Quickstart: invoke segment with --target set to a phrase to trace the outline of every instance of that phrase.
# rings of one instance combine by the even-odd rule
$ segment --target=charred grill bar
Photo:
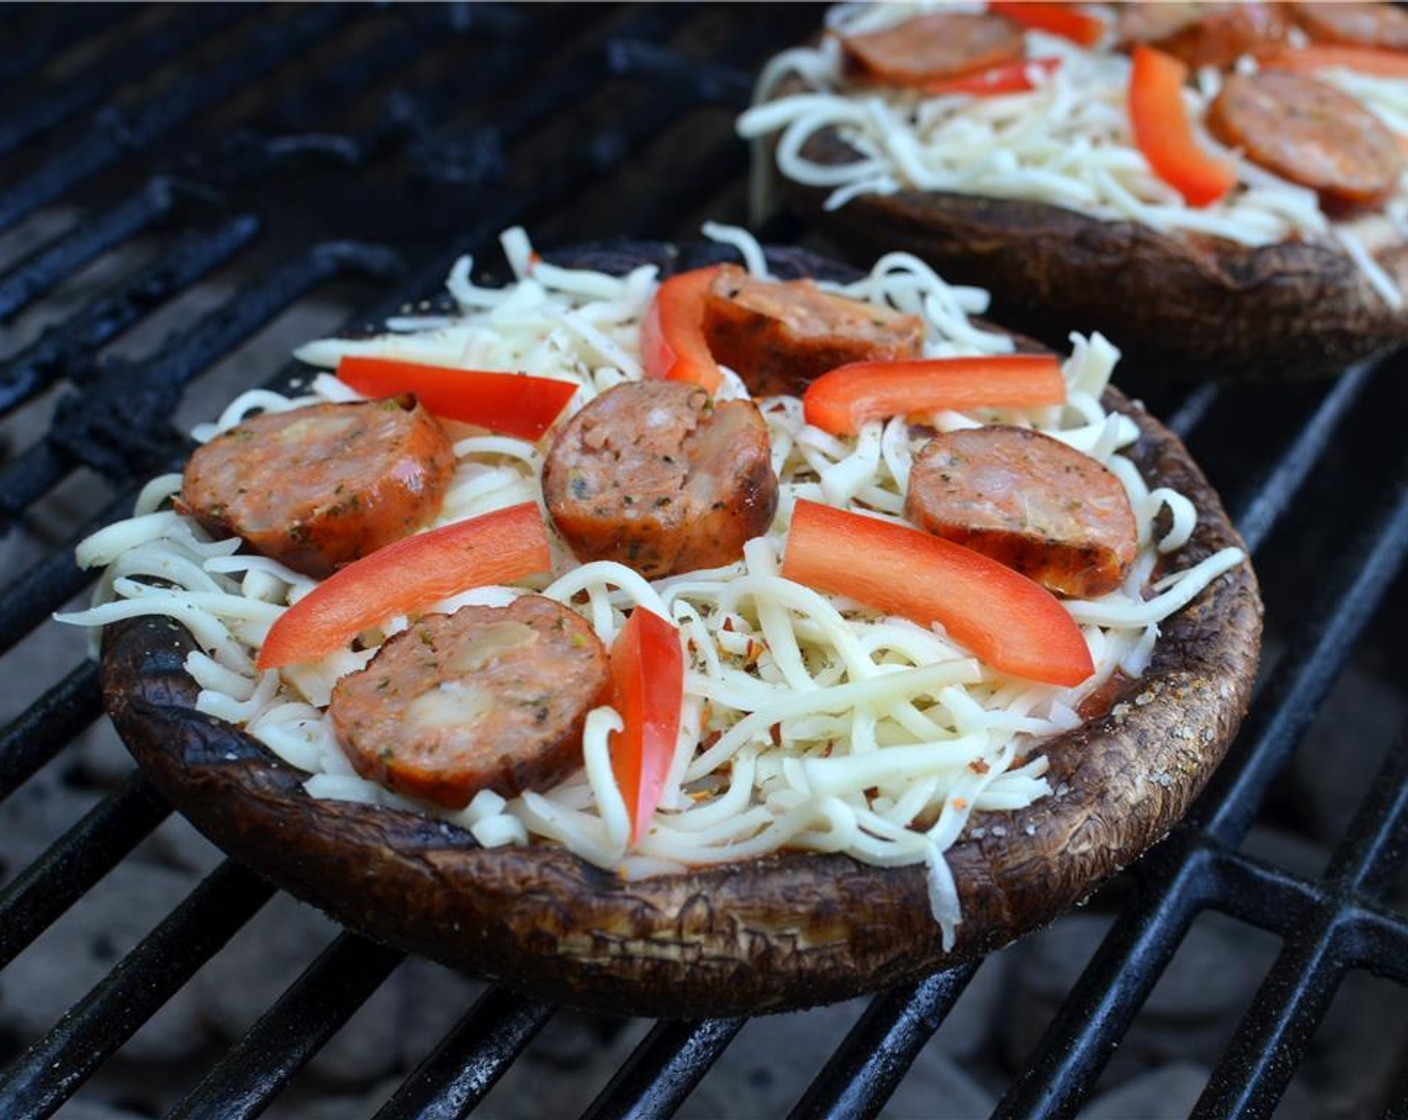
[[[138,8],[0,9],[8,50],[0,61],[0,229],[23,233],[60,203],[75,220],[0,269],[0,318],[22,341],[0,338],[0,408],[13,442],[0,463],[0,527],[27,526],[77,471],[105,496],[82,515],[83,527],[21,571],[6,571],[0,599],[0,656],[21,657],[27,637],[89,581],[72,563],[72,541],[129,508],[137,486],[187,446],[171,419],[184,389],[307,295],[338,285],[357,289],[361,324],[433,295],[458,253],[488,254],[500,227],[524,222],[544,246],[616,235],[694,237],[701,217],[742,220],[746,153],[728,131],[760,62],[809,33],[820,13],[814,6],[589,8]],[[1186,437],[1227,499],[1265,577],[1273,645],[1263,686],[1231,755],[1185,823],[1124,878],[1113,927],[996,1109],[1002,1117],[1071,1115],[1086,1098],[1199,914],[1216,909],[1282,938],[1280,954],[1237,1027],[1198,1105],[1198,1117],[1270,1114],[1347,973],[1361,969],[1408,986],[1408,922],[1392,901],[1408,839],[1408,745],[1399,733],[1320,876],[1298,875],[1239,849],[1343,670],[1368,647],[1387,646],[1406,595],[1400,573],[1408,543],[1408,454],[1394,421],[1408,403],[1405,360],[1392,358],[1324,385],[1166,388],[1120,377]],[[0,1115],[49,1116],[268,901],[272,888],[229,863],[214,872],[61,1021],[0,1071]],[[403,960],[400,954],[343,933],[198,1082],[171,1116],[257,1116]],[[0,969],[4,969],[160,824],[169,811],[136,774],[0,886]],[[957,1002],[977,970],[968,966],[874,998],[793,1108],[796,1118],[875,1115]],[[468,1011],[384,1105],[380,1117],[452,1117],[471,1112],[556,1011],[496,987]],[[591,1118],[672,1114],[688,1097],[744,1025],[733,1019],[656,1025],[586,1109]],[[82,662],[0,729],[0,802],[15,797],[100,714],[96,669]],[[218,270],[236,274],[240,291],[136,361],[103,352]],[[72,308],[63,297],[81,271],[136,243],[146,253],[98,296]]]

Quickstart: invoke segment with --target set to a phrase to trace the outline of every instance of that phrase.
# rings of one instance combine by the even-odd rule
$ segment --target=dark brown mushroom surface
[[[1163,379],[1280,380],[1336,375],[1353,362],[1396,349],[1408,341],[1408,307],[1391,308],[1345,251],[1324,244],[1293,240],[1253,247],[1211,236],[1166,234],[1136,222],[1103,220],[1046,203],[917,190],[861,195],[833,211],[823,208],[831,188],[808,187],[779,175],[780,188],[794,207],[856,264],[867,264],[889,250],[908,250],[924,259],[949,281],[980,286],[992,293],[992,318],[1062,348],[1071,331],[1101,331],[1122,348],[1125,366]],[[823,130],[807,141],[802,154],[816,163],[839,165],[862,157],[833,130]],[[1408,242],[1394,234],[1373,250],[1376,261],[1400,287],[1408,291]],[[806,88],[796,79],[779,89],[778,96]]]
[[[1145,676],[1128,684],[1107,713],[1042,745],[1055,795],[1016,812],[979,814],[980,840],[966,833],[948,853],[964,911],[953,951],[946,953],[930,910],[923,866],[879,869],[842,856],[795,853],[625,882],[555,846],[482,849],[465,830],[409,812],[308,797],[301,774],[237,729],[194,711],[197,687],[182,666],[193,639],[166,619],[139,619],[107,631],[102,671],[104,704],[152,784],[218,845],[275,883],[367,936],[507,984],[534,996],[616,1013],[689,1018],[795,1008],[848,998],[980,956],[1057,917],[1159,839],[1179,820],[1223,756],[1248,703],[1258,658],[1262,611],[1254,574],[1246,562],[1218,579],[1166,624]],[[1112,389],[1105,403],[1133,417],[1142,435],[1129,453],[1151,485],[1174,486],[1196,503],[1200,518],[1191,542],[1171,559],[1180,569],[1239,541],[1215,494],[1176,437]],[[639,264],[635,250],[616,250],[612,260]],[[655,258],[669,268],[678,258],[657,249]],[[601,261],[595,256],[572,258],[579,267]]]

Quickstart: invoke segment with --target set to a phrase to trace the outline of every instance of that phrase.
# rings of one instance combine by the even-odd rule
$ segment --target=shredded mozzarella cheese
[[[761,856],[784,847],[843,852],[878,865],[925,864],[936,918],[949,942],[962,915],[943,855],[977,812],[1009,812],[1051,792],[1032,742],[1078,725],[1080,701],[1116,672],[1143,669],[1160,622],[1242,558],[1223,552],[1164,581],[1160,595],[1145,603],[1142,588],[1159,552],[1184,544],[1197,515],[1185,498],[1163,487],[1150,491],[1121,451],[1138,431],[1098,405],[1119,353],[1099,335],[1073,338],[1074,353],[1064,366],[1070,405],[982,416],[1037,427],[1085,449],[1110,466],[1127,487],[1139,522],[1141,560],[1126,587],[1095,602],[1065,603],[1082,627],[1097,670],[1089,682],[1067,689],[1003,677],[940,631],[882,615],[782,578],[778,561],[795,500],[803,495],[900,520],[910,463],[923,441],[903,420],[868,425],[857,439],[841,440],[809,426],[795,397],[762,401],[782,491],[777,518],[735,564],[653,581],[616,562],[578,563],[555,542],[554,578],[533,588],[581,613],[608,646],[636,605],[676,621],[687,651],[682,731],[659,809],[640,843],[628,851],[630,821],[609,764],[608,737],[622,720],[606,707],[586,719],[583,770],[554,789],[506,799],[483,791],[457,813],[412,802],[357,776],[339,748],[325,709],[335,680],[366,665],[379,642],[406,626],[392,618],[362,640],[367,646],[278,672],[256,672],[253,655],[273,622],[316,583],[267,558],[239,553],[237,540],[212,540],[193,520],[166,507],[181,479],[167,475],[144,488],[135,516],[90,536],[78,549],[82,565],[107,567],[92,608],[61,617],[90,627],[140,615],[169,615],[189,627],[201,648],[186,664],[200,686],[199,710],[238,725],[300,771],[312,796],[418,809],[460,823],[483,845],[553,842],[628,876]],[[354,341],[328,338],[299,349],[304,360],[328,367],[347,353],[429,357],[468,368],[521,369],[577,384],[573,409],[639,372],[639,326],[657,286],[652,268],[619,277],[554,268],[538,261],[521,230],[504,241],[520,280],[504,290],[474,287],[468,260],[456,264],[447,285],[461,311],[416,331]],[[985,292],[949,286],[915,257],[891,253],[860,281],[834,290],[924,316],[931,355],[1007,352],[1010,339],[973,327],[967,315],[986,306]],[[472,435],[454,444],[457,468],[437,524],[540,497],[543,447],[508,436]],[[307,397],[290,400],[260,390],[242,394],[203,433],[207,438],[259,409],[289,409],[311,400],[356,399],[345,384],[320,374]],[[487,587],[463,592],[438,606],[510,603],[524,588]],[[761,248],[743,231],[710,227],[754,268],[765,266]],[[1170,533],[1155,543],[1152,522],[1165,506],[1172,512]],[[950,426],[977,424],[978,416],[948,414]]]
[[[826,18],[829,31],[815,47],[791,49],[772,60],[761,74],[753,106],[738,119],[738,134],[756,142],[776,136],[776,171],[797,183],[831,189],[825,208],[838,209],[860,195],[919,190],[1045,202],[1101,219],[1133,221],[1165,233],[1208,234],[1252,247],[1305,238],[1346,252],[1374,291],[1395,310],[1403,305],[1403,292],[1356,234],[1354,220],[1332,221],[1321,208],[1314,192],[1279,178],[1217,142],[1200,125],[1221,84],[1217,70],[1205,67],[1183,97],[1200,144],[1237,166],[1240,187],[1208,207],[1191,207],[1154,173],[1135,144],[1126,105],[1131,65],[1128,56],[1111,50],[1089,50],[1041,31],[1027,31],[1027,58],[1060,60],[1052,72],[1034,71],[1031,91],[976,97],[958,94],[926,96],[912,90],[855,85],[847,80],[839,37],[896,25],[923,12],[955,5],[926,0],[911,4],[839,5]],[[1397,136],[1408,141],[1408,81],[1362,75],[1334,67],[1316,75],[1356,97]],[[861,157],[845,164],[815,162],[803,153],[809,139],[833,128]],[[1408,224],[1408,183],[1404,181],[1384,208],[1401,236]],[[781,83],[800,77],[806,90],[774,98]],[[754,174],[760,178],[772,172],[755,159]],[[1255,60],[1244,58],[1241,69],[1255,69]]]

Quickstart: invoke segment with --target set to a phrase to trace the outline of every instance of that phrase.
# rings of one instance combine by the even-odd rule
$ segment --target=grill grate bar
[[[681,58],[681,64],[694,67],[694,78],[672,78],[671,52],[656,47],[635,37],[624,36],[609,45],[606,61],[610,68],[625,64],[632,73],[636,68],[664,82],[658,107],[671,109],[666,122],[686,110],[707,102],[715,102],[729,109],[743,109],[748,103],[752,81],[741,77],[737,67],[745,64],[757,52],[758,44],[748,35],[732,41],[722,50],[715,53],[709,63]]]
[[[43,695],[0,734],[0,801],[6,799],[23,783],[60,752],[72,738],[88,727],[102,713],[97,664],[86,660]]]
[[[1288,875],[1271,868],[1258,868],[1262,882],[1239,882],[1229,895],[1267,900],[1267,906],[1290,918],[1282,926],[1289,939],[1213,1074],[1194,1115],[1203,1118],[1269,1114],[1286,1087],[1337,990],[1349,959],[1348,942],[1354,923],[1345,915],[1356,894],[1375,895],[1387,890],[1405,856],[1404,841],[1408,825],[1408,751],[1391,750],[1334,855],[1326,876],[1328,888],[1303,884],[1316,894],[1315,912],[1282,904]],[[1237,856],[1234,861],[1242,871],[1250,861]],[[1282,880],[1270,889],[1266,880],[1272,876]]]
[[[595,53],[578,52],[580,64],[563,68],[552,80],[536,85],[501,115],[496,115],[491,125],[477,131],[484,136],[493,136],[504,146],[523,137],[556,113],[587,95],[598,86],[604,74],[604,60]]]
[[[1218,897],[1207,902],[1211,907],[1292,941],[1321,915],[1340,910],[1346,946],[1341,954],[1349,966],[1366,968],[1408,985],[1408,918],[1359,895],[1307,880],[1244,854],[1208,848],[1215,856],[1215,871],[1220,884]]]
[[[173,247],[61,323],[50,326],[33,344],[0,364],[0,414],[8,412],[33,397],[62,375],[76,381],[92,375],[97,350],[139,320],[143,314],[226,262],[256,238],[262,225],[252,213],[235,216],[212,229],[185,234]]]
[[[568,67],[553,79],[539,84],[490,122],[468,128],[442,127],[416,145],[415,157],[425,176],[441,183],[475,188],[479,191],[502,186],[509,161],[504,151],[508,144],[589,94],[601,82],[600,62],[578,51],[578,65]],[[501,60],[500,68],[510,68]]]
[[[608,63],[615,43],[632,38],[660,39],[678,30],[688,18],[688,11],[673,5],[635,7],[628,23],[612,30],[610,35],[583,54],[584,66],[562,67],[552,82],[539,85],[524,98],[501,127],[499,117],[495,121],[495,127],[505,139],[517,138],[552,113],[565,99],[574,100],[598,86],[608,71]],[[684,92],[676,89],[667,91],[677,96]]]
[[[519,12],[475,4],[461,21],[452,12],[443,22],[455,32],[480,31],[496,36],[468,72],[455,74],[453,80],[430,83],[412,93],[402,91],[387,99],[383,119],[357,138],[337,137],[352,159],[360,161],[395,134],[407,133],[417,141],[411,158],[422,175],[435,179],[482,186],[484,178],[502,179],[501,143],[508,110],[472,131],[469,153],[453,125],[436,130],[430,122],[517,82],[531,62],[587,33],[585,19],[572,9],[558,10],[550,26],[537,25],[529,38]],[[590,91],[590,83],[582,87],[580,67],[568,67],[565,80],[572,88],[567,90],[560,80],[538,81],[518,105],[517,113],[525,113],[524,102],[548,100],[547,114],[559,111]],[[349,65],[340,81],[336,79],[320,92],[327,106],[337,106],[364,78],[363,71]],[[390,71],[411,59],[396,60],[373,51],[361,62],[365,66],[381,66]],[[311,96],[289,107],[285,115],[310,117]],[[273,151],[296,147],[309,138],[291,137],[272,142]]]
[[[10,319],[19,311],[108,250],[148,228],[171,211],[175,201],[169,181],[160,177],[114,208],[97,218],[85,219],[70,233],[60,237],[37,252],[19,266],[0,278],[0,322]]]
[[[1220,887],[1216,908],[1238,919],[1275,933],[1287,940],[1316,919],[1318,913],[1334,901],[1325,887],[1241,852],[1233,852],[1210,844],[1207,849],[1216,856],[1216,871]]]
[[[1375,974],[1392,980],[1401,985],[1408,985],[1408,917],[1370,904],[1360,904],[1346,909],[1345,922],[1348,930],[1351,955],[1350,962],[1354,967],[1367,969]]]
[[[672,1115],[696,1087],[736,1035],[746,1020],[740,1018],[717,1018],[691,1022],[659,1021],[583,1114],[582,1120],[614,1120],[618,1118]]]
[[[1256,551],[1293,500],[1312,467],[1337,431],[1345,414],[1360,395],[1375,369],[1371,363],[1361,363],[1347,371],[1324,397],[1309,421],[1303,425],[1292,444],[1256,489],[1255,497],[1243,508],[1234,512],[1233,519],[1250,550]]]
[[[1175,411],[1171,413],[1164,424],[1181,439],[1186,440],[1216,402],[1220,394],[1220,386],[1215,382],[1205,382],[1190,392]]]
[[[238,346],[304,294],[339,275],[362,274],[382,278],[401,267],[400,257],[384,248],[351,242],[323,243],[280,268],[262,282],[246,286],[222,308],[201,318],[192,328],[173,336],[155,356],[131,365],[112,363],[92,387],[61,399],[49,441],[34,445],[0,470],[0,526],[14,518],[81,463],[118,479],[143,471],[168,457],[177,438],[167,425],[182,387],[214,362]]]
[[[0,468],[0,534],[8,532],[23,511],[63,478],[69,468],[66,460],[57,453],[46,440],[33,445]]]
[[[175,335],[159,353],[139,366],[143,377],[185,385],[299,299],[318,286],[339,277],[356,276],[385,281],[404,268],[401,256],[383,246],[347,241],[321,243],[283,265],[259,281],[243,287],[221,310],[205,316],[190,329]]]
[[[556,1009],[553,1005],[518,997],[497,986],[489,990],[452,1029],[375,1116],[374,1120],[457,1120],[478,1105],[503,1073],[547,1022]]]
[[[1329,866],[1326,878],[1343,889],[1378,898],[1386,893],[1408,854],[1408,734],[1401,733],[1372,782]]]
[[[682,23],[686,15],[671,6],[641,9],[639,14],[602,44],[599,50],[581,56],[579,65],[561,69],[552,80],[538,84],[489,126],[475,130],[469,152],[459,161],[466,164],[465,174],[474,179],[499,178],[504,150],[567,105],[579,100],[598,87],[617,59],[623,44],[635,43],[637,39],[663,36]],[[641,148],[701,99],[696,83],[664,84],[652,101],[615,126],[595,131],[574,153],[576,166],[571,174],[583,180],[619,165],[630,153]],[[745,37],[726,46],[720,56],[726,59],[757,48],[753,41]],[[636,229],[646,228],[636,215],[626,215],[626,224]],[[720,73],[734,73],[720,67]]]
[[[272,886],[228,860],[210,875],[46,1035],[29,1047],[0,1077],[0,1113],[12,1120],[37,1120],[52,1115],[80,1085],[217,952],[273,895]]]
[[[241,128],[226,135],[201,162],[200,176],[217,190],[243,189],[287,175],[285,157],[302,153],[317,152],[351,166],[362,166],[379,147],[413,129],[427,111],[424,105],[405,101],[403,94],[390,98],[379,122],[358,137],[312,131],[321,120],[344,109],[368,87],[407,67],[441,36],[454,28],[454,22],[436,5],[426,10],[430,17],[400,23],[393,34],[376,38],[361,52],[316,75],[309,82],[285,96],[261,115],[271,131],[296,130],[290,135],[276,135]],[[504,79],[521,71],[523,58],[510,58],[507,50],[496,50],[491,61],[502,69]],[[484,81],[478,70],[455,87],[465,99],[473,95],[466,87]]]
[[[667,90],[648,106],[617,127],[596,132],[582,147],[570,171],[565,171],[561,180],[528,196],[519,194],[520,205],[509,209],[496,221],[483,223],[478,227],[482,234],[493,234],[531,213],[544,211],[588,184],[595,176],[629,158],[630,154],[645,146],[652,137],[664,131],[675,118],[689,107],[684,96]],[[643,229],[637,215],[624,217],[617,232],[629,234]],[[669,203],[678,200],[680,194],[672,193],[652,204],[666,213],[672,208]],[[698,184],[684,184],[679,190],[686,192]],[[642,216],[649,216],[647,207]]]
[[[1347,945],[1353,925],[1345,910],[1357,895],[1377,896],[1387,891],[1408,853],[1408,751],[1403,740],[1390,751],[1336,851],[1325,877],[1331,889],[1321,891],[1316,913],[1286,924],[1291,936],[1215,1070],[1194,1116],[1210,1118],[1269,1113],[1283,1092],[1340,984],[1350,953]],[[1237,890],[1233,896],[1267,896],[1264,885],[1254,891]]]
[[[979,969],[977,963],[940,972],[914,984],[877,995],[826,1064],[791,1113],[789,1120],[817,1120],[821,1118],[866,1117],[876,1116]]]
[[[242,289],[226,307],[226,312],[208,317],[161,357],[183,384],[199,376],[223,347],[233,347],[311,290],[334,279],[354,276],[383,281],[405,267],[399,255],[381,246],[356,242],[329,242],[314,247],[301,258],[288,262],[265,281]],[[207,328],[211,338],[202,340],[196,336]],[[298,363],[298,371],[306,377],[307,368]]]
[[[1292,751],[1343,668],[1357,638],[1386,592],[1408,548],[1408,487],[1394,487],[1397,499],[1376,523],[1369,548],[1349,552],[1365,558],[1358,568],[1340,568],[1339,582],[1273,676],[1224,763],[1180,830],[1186,834],[1200,828],[1211,838],[1231,846],[1244,836],[1265,790]],[[1123,913],[1040,1044],[1037,1056],[1005,1100],[1006,1115],[1058,1115],[1067,1100],[1084,1098],[1166,964],[1193,915],[1182,895],[1194,888],[1178,884],[1213,857],[1207,848],[1195,847],[1168,877],[1154,872],[1146,899]],[[1219,899],[1200,894],[1198,904],[1233,903],[1240,892],[1227,892]],[[1171,949],[1161,960],[1150,956],[1151,951],[1165,944]]]
[[[5,966],[101,879],[172,812],[140,774],[134,773],[121,787],[98,804],[30,866],[0,890],[0,969]]]
[[[4,57],[0,59],[0,84],[26,76],[48,64],[82,38],[102,33],[122,19],[130,18],[134,9],[124,4],[91,3],[84,6],[82,20],[49,18],[44,27],[9,39]],[[18,15],[26,10],[22,5],[4,5],[6,15]]]
[[[153,72],[171,62],[175,56],[202,37],[219,33],[249,12],[241,5],[209,4],[179,18],[168,20],[149,33],[138,37],[114,56],[107,57],[86,72],[67,79],[57,86],[49,85],[16,104],[0,120],[0,156],[8,153],[26,141],[103,102],[119,85]]]
[[[1145,857],[1143,867],[1154,864],[1165,874],[1149,876],[1141,903],[1122,911],[994,1113],[995,1118],[1066,1116],[1072,1112],[1074,1103],[1087,1097],[1104,1064],[1169,963],[1196,915],[1217,896],[1212,852],[1195,846],[1182,861],[1170,854],[1168,842]]]
[[[315,5],[303,9],[290,19],[257,29],[248,42],[241,42],[237,57],[214,66],[203,73],[183,78],[176,86],[129,113],[103,111],[84,136],[38,170],[17,182],[0,196],[0,233],[10,228],[42,206],[57,199],[87,179],[134,153],[144,151],[187,120],[214,106],[243,86],[289,61],[338,28],[348,18],[345,9],[335,5]]]
[[[1269,1115],[1282,1095],[1339,986],[1344,971],[1336,945],[1339,922],[1332,911],[1314,927],[1285,946],[1254,999],[1230,1045],[1225,1050],[1191,1116],[1201,1120]]]
[[[677,51],[652,42],[631,38],[619,38],[608,46],[609,68],[614,75],[631,78],[643,78],[668,87],[688,89],[693,100],[715,102],[732,107],[747,107],[755,82],[750,74],[734,68],[687,58]]]
[[[131,514],[139,488],[133,487],[121,495],[77,534],[0,591],[0,653],[9,650],[24,637],[28,629],[37,625],[92,581],[94,575],[78,567],[74,556],[77,543],[95,531]]]
[[[1259,706],[1252,711],[1221,768],[1215,773],[1207,793],[1194,807],[1188,821],[1230,846],[1241,841],[1265,792],[1290,755],[1344,667],[1358,639],[1387,592],[1408,551],[1408,478],[1401,477],[1392,489],[1388,509],[1375,518],[1371,529],[1345,553],[1350,562],[1337,568],[1324,582],[1332,589],[1318,600],[1316,615],[1308,623],[1265,688]],[[1407,460],[1400,473],[1408,475]]]
[[[648,236],[651,232],[669,228],[678,218],[679,213],[701,207],[721,187],[746,168],[748,156],[733,141],[724,141],[706,153],[699,169],[685,182],[676,187],[674,193],[650,200],[632,212],[629,218],[619,223],[623,232],[640,237]]]
[[[56,433],[51,431],[49,440],[33,445],[0,470],[0,533],[5,532],[28,507],[61,482],[75,467],[74,457],[54,437]],[[134,445],[127,450],[147,463],[160,454],[167,457],[175,449],[176,437],[164,428],[153,429],[139,426],[128,429]],[[132,399],[135,405],[147,404],[149,412],[168,418],[175,403],[174,394],[167,394],[158,401],[149,393]],[[107,367],[110,385],[113,374],[129,370],[124,363]],[[115,427],[127,423],[121,412],[113,411]],[[120,452],[112,454],[113,466],[117,465]]]
[[[452,21],[442,15],[437,5],[428,11],[435,19],[400,22],[392,35],[378,37],[364,50],[333,68],[320,74],[307,86],[288,95],[273,109],[272,116],[283,125],[297,129],[309,128],[328,114],[343,108],[370,86],[411,64],[433,40],[432,31],[444,35],[450,30]]]
[[[349,933],[340,934],[207,1075],[192,1092],[167,1114],[167,1120],[190,1120],[217,1116],[224,1120],[245,1120],[259,1115],[292,1078],[382,984],[404,958],[404,954]]]

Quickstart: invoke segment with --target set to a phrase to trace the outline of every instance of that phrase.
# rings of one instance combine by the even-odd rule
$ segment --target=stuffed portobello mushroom
[[[992,950],[1072,907],[1171,828],[1207,780],[1241,721],[1257,664],[1261,611],[1254,575],[1217,497],[1176,438],[1107,383],[1119,355],[1102,337],[1078,338],[1064,359],[980,322],[984,293],[947,284],[915,257],[896,253],[864,275],[717,228],[713,246],[635,245],[538,258],[519,231],[504,238],[516,279],[502,288],[473,284],[467,259],[451,275],[445,314],[390,322],[385,335],[310,343],[298,355],[319,370],[296,396],[252,391],[205,429],[186,472],[152,481],[132,518],[83,543],[80,562],[106,568],[92,608],[67,620],[102,627],[104,700],[120,732],[154,785],[216,842],[274,882],[369,936],[553,1000],[620,1013],[691,1017],[803,1007],[877,989]]]
[[[1128,364],[1171,378],[1282,378],[1325,375],[1408,342],[1408,192],[1404,180],[1408,112],[1408,15],[1390,5],[1352,3],[996,4],[839,6],[816,44],[783,53],[764,68],[755,106],[740,119],[740,134],[759,141],[754,168],[850,256],[865,262],[894,247],[914,251],[951,279],[991,290],[997,319],[1060,346],[1069,330],[1101,330],[1119,344]]]

